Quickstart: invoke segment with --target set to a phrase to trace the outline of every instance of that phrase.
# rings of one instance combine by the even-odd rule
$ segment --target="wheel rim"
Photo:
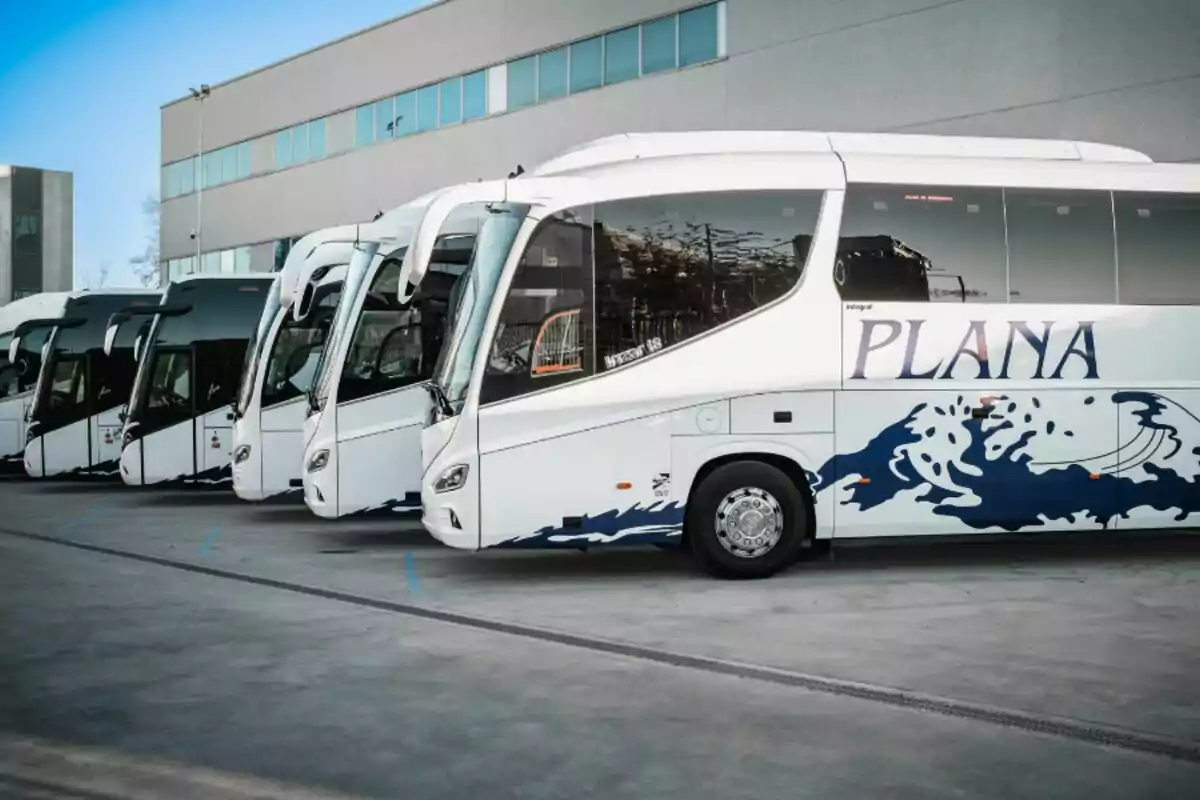
[[[771,551],[781,539],[784,521],[782,508],[778,500],[770,493],[758,487],[743,487],[729,493],[721,500],[716,512],[714,525],[718,540],[726,551],[737,557],[749,559],[760,557]]]

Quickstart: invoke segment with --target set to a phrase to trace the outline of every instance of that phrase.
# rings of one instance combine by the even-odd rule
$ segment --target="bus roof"
[[[10,333],[23,321],[61,316],[68,300],[72,296],[72,292],[47,292],[24,297],[0,307],[0,334]]]
[[[879,155],[1068,161],[1153,163],[1147,155],[1124,147],[1089,142],[1066,140],[926,135],[922,134],[852,133],[768,130],[764,131],[702,131],[627,133],[604,137],[583,143],[535,167],[529,174],[536,176],[567,173],[601,165],[644,158],[713,154],[796,154]]]

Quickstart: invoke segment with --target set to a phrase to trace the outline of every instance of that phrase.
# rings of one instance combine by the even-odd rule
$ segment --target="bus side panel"
[[[1119,510],[1123,516],[1117,524],[1123,528],[1200,527],[1200,389],[1151,391],[1132,390],[1121,393],[1118,405],[1119,439],[1122,445],[1111,461],[1119,465]]]
[[[25,415],[32,393],[26,393],[6,398],[0,402],[0,462],[11,461],[19,472],[22,462],[21,456],[24,448],[25,426]]]
[[[338,516],[369,511],[407,508],[418,509],[421,484],[421,433],[428,420],[430,411],[428,391],[423,384],[415,384],[398,390],[336,406]]]
[[[1100,528],[1113,522],[1114,487],[1102,473],[1116,448],[1116,411],[1112,404],[1096,402],[1096,392],[1076,390],[996,391],[958,389],[946,391],[879,391],[845,392],[838,398],[837,455],[820,468],[819,501],[828,495],[836,505],[838,537],[882,536]]]
[[[197,454],[204,454],[198,460],[201,472],[196,477],[202,481],[223,482],[232,480],[232,414],[228,408],[223,407],[207,413],[197,425],[197,433],[203,438],[198,444]]]
[[[178,480],[192,475],[195,471],[195,454],[194,421],[190,418],[149,434],[140,439],[142,447],[142,462],[144,466],[143,483],[148,484],[159,483]]]
[[[663,494],[662,476],[671,477],[671,414],[662,413],[488,452],[486,443],[504,439],[497,429],[516,416],[523,416],[531,399],[525,398],[481,409],[479,417],[480,443],[481,526],[480,547],[578,547],[603,544],[640,544],[677,541],[682,533],[684,504]]]
[[[262,491],[265,498],[292,491],[290,481],[301,478],[303,471],[303,453],[304,445],[302,431],[306,406],[305,398],[299,398],[265,409],[261,413],[261,447]]]
[[[91,466],[94,473],[116,475],[121,451],[122,425],[119,416],[119,408],[111,408],[92,418],[94,425],[92,439],[92,461]]]
[[[85,470],[90,464],[89,439],[89,429],[92,425],[92,417],[85,418],[48,432],[38,438],[31,446],[40,443],[42,469],[35,475],[47,477]],[[30,459],[30,464],[36,467]]]

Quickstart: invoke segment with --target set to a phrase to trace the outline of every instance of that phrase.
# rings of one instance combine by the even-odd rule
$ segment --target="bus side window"
[[[1007,303],[1004,194],[1000,188],[972,187],[909,187],[889,185],[852,185],[847,190],[834,276],[842,300],[861,302],[902,302]]]
[[[481,403],[495,402],[575,380],[591,374],[590,322],[593,273],[592,229],[589,209],[562,212],[542,222],[530,240],[513,276],[488,356],[480,398]]]
[[[1197,269],[1200,264],[1200,196],[1193,194],[1154,194],[1119,192],[1114,195],[1118,255],[1119,303],[1126,304],[1200,305],[1200,276]]]
[[[248,342],[244,338],[223,340],[199,340],[194,344],[197,359],[196,382],[196,413],[207,413],[229,405],[234,402]]]

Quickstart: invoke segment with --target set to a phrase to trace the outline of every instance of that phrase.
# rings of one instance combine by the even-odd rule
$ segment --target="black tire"
[[[695,489],[687,508],[688,536],[693,554],[700,567],[716,577],[732,579],[754,579],[768,577],[800,560],[806,539],[811,535],[807,502],[804,496],[786,474],[771,465],[759,461],[745,460],[722,465],[709,474]],[[783,518],[779,541],[768,552],[752,557],[736,555],[723,545],[717,531],[716,518],[719,506],[728,495],[742,488],[758,489],[771,495],[778,504]]]

